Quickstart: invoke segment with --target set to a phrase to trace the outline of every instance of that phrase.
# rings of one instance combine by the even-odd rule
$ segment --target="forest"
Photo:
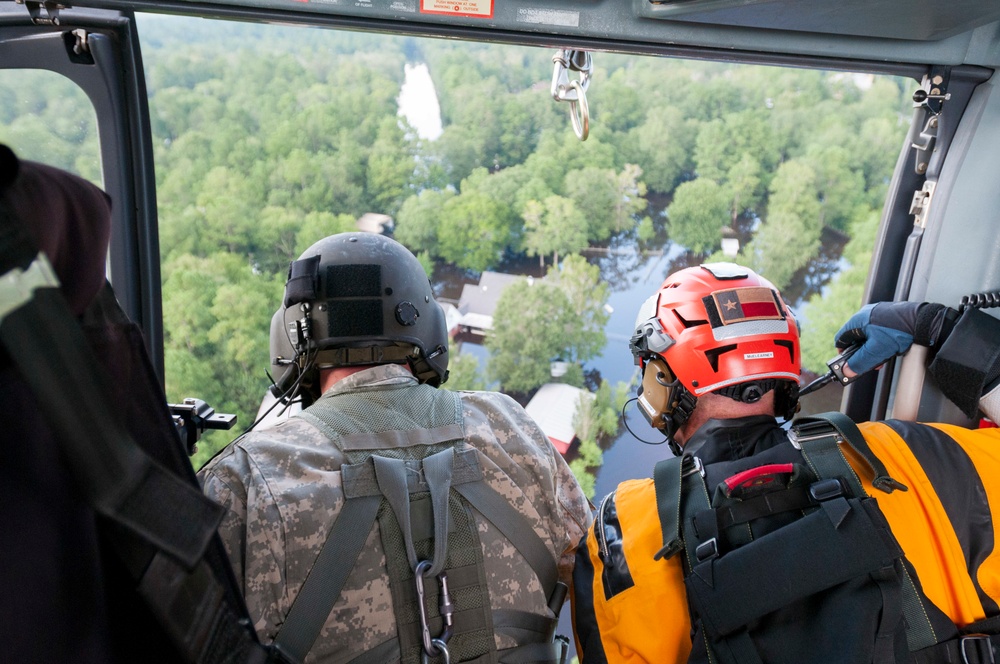
[[[592,250],[628,247],[638,256],[671,254],[670,270],[719,258],[722,236],[741,240],[736,262],[754,267],[782,289],[803,323],[803,365],[818,371],[833,354],[832,334],[860,302],[881,206],[909,121],[912,80],[835,72],[762,67],[598,53],[589,93],[591,137],[580,143],[571,131],[566,108],[548,95],[552,52],[544,49],[141,15],[139,23],[154,140],[162,265],[167,397],[172,401],[194,395],[250,424],[268,384],[268,324],[280,300],[289,261],[326,234],[355,229],[355,219],[370,211],[394,217],[394,236],[417,254],[434,283],[441,270],[458,270],[472,284],[483,270],[509,271],[528,262],[549,274],[544,281],[510,288],[497,307],[495,332],[487,337],[485,367],[472,355],[453,353],[450,389],[496,387],[523,400],[550,377],[549,361],[560,358],[572,367],[563,379],[597,391],[596,406],[580,411],[581,446],[573,467],[584,480],[600,462],[600,441],[614,433],[628,386],[596,379],[588,365],[606,345],[607,298],[627,285]],[[0,71],[0,139],[29,157],[72,170],[100,183],[93,110],[75,87],[49,73]],[[427,64],[441,105],[442,136],[423,140],[397,111],[406,63]],[[197,468],[237,432],[207,436],[193,462]]]

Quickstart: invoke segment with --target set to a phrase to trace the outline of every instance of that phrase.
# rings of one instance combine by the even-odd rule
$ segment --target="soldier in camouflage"
[[[200,472],[206,493],[229,509],[220,529],[260,637],[312,662],[501,661],[520,650],[533,661],[558,661],[565,650],[551,637],[572,571],[574,547],[591,523],[590,505],[561,456],[522,408],[506,395],[489,392],[453,392],[435,389],[447,377],[447,330],[420,263],[400,244],[379,235],[351,233],[332,236],[311,247],[291,266],[284,302],[272,321],[272,362],[279,371],[277,391],[312,404],[285,422],[238,438]],[[325,596],[329,604],[316,611],[303,585],[324,555],[336,559],[332,576],[344,576],[338,586],[328,582],[312,595]],[[302,631],[289,616],[294,604],[298,613],[321,616],[305,641],[283,636]],[[370,504],[369,519],[349,522],[347,505]]]

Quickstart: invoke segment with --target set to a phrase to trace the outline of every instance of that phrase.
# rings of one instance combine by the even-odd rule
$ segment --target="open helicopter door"
[[[113,199],[112,233],[108,259],[109,278],[127,315],[142,327],[150,357],[162,384],[163,370],[163,349],[158,238],[156,228],[155,180],[146,91],[134,17],[130,12],[67,8],[59,8],[55,3],[29,2],[22,3],[0,2],[0,69],[47,70],[62,75],[84,90],[94,109],[99,139],[102,187]],[[46,162],[44,153],[33,157]]]

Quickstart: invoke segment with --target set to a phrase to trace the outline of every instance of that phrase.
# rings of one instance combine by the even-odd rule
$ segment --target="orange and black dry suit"
[[[888,493],[872,489],[869,473],[863,471],[863,462],[848,448],[845,454],[869,495],[875,498],[929,602],[959,626],[1000,615],[1000,551],[996,550],[997,524],[990,507],[1000,505],[1000,428],[972,430],[950,425],[891,421],[858,425],[871,450],[885,466],[889,475],[910,489]],[[663,544],[653,479],[626,481],[600,503],[595,522],[579,547],[574,575],[573,615],[580,662],[686,662],[691,649],[691,627],[681,557],[653,560]],[[958,324],[930,369],[945,393],[965,408],[972,392],[983,396],[979,404],[989,416],[1000,416],[1000,323],[982,313],[974,312],[975,324]],[[686,448],[706,464],[750,457],[770,458],[789,445],[786,432],[770,418],[760,416],[729,420],[712,420],[690,439]]]

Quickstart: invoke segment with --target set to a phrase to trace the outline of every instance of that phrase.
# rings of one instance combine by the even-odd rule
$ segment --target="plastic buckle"
[[[809,494],[815,501],[820,502],[844,495],[844,490],[842,485],[838,479],[832,478],[819,481],[814,483],[809,486]]]
[[[996,664],[992,645],[989,636],[985,634],[971,634],[960,637],[960,650],[963,664]],[[970,643],[974,644],[971,653],[968,647]]]
[[[718,557],[718,546],[717,539],[713,537],[705,542],[697,546],[695,550],[695,554],[696,558],[699,563],[703,562],[712,558]]]

